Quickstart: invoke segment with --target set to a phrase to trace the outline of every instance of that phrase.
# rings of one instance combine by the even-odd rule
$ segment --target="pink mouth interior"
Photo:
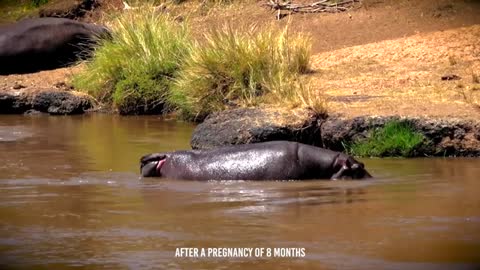
[[[166,161],[166,159],[164,159],[160,160],[157,164],[156,171],[157,169],[158,174],[160,174],[160,172],[161,168]]]

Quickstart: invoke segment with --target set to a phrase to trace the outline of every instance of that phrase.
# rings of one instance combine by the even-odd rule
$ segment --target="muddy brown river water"
[[[368,169],[377,178],[367,181],[245,182],[195,182],[139,178],[138,158],[147,152],[187,149],[193,125],[163,120],[157,117],[123,117],[104,115],[67,117],[29,116],[0,116],[0,269],[7,269],[334,269],[480,269],[480,159],[363,159]],[[176,248],[303,248],[306,256],[292,257],[269,256],[242,258],[195,258],[175,257]]]

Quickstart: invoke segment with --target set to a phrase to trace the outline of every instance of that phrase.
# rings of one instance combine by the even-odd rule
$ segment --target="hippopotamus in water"
[[[37,18],[35,19],[28,19],[12,24],[0,27],[0,75],[17,74],[27,73],[58,68],[74,63],[80,58],[88,56],[93,47],[97,42],[100,37],[111,38],[110,32],[106,27],[60,18]]]
[[[289,180],[312,179],[361,179],[372,177],[364,168],[364,164],[345,154],[309,145],[294,142],[282,141],[269,142],[223,147],[211,150],[197,150],[147,154],[141,158],[141,172],[144,177],[164,177],[172,179],[199,180]]]

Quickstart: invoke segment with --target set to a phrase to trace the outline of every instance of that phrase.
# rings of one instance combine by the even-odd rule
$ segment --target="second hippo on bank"
[[[70,65],[74,63],[80,58],[90,56],[90,53],[100,38],[111,38],[110,30],[103,26],[59,18],[36,18],[34,19],[28,19],[15,23],[4,26],[0,26],[0,75],[21,74],[53,69]]]
[[[149,154],[141,158],[141,172],[144,177],[164,177],[172,179],[197,180],[290,180],[313,179],[361,179],[372,177],[364,168],[364,164],[345,154],[295,142],[281,141],[270,142],[223,147],[211,150],[196,150]]]

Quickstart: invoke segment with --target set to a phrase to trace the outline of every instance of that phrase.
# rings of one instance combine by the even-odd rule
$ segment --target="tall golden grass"
[[[294,34],[290,33],[288,27],[280,30],[270,27],[261,29],[255,26],[245,29],[235,29],[230,25],[222,28],[213,30],[205,34],[205,42],[196,44],[181,69],[168,97],[169,103],[174,105],[188,118],[197,118],[201,119],[212,112],[240,106],[258,106],[259,104],[294,105],[308,104],[317,100],[312,98],[310,88],[305,85],[301,75],[309,72],[310,44],[310,38],[300,33]],[[318,107],[318,104],[310,107]]]
[[[228,26],[206,32],[202,41],[194,41],[189,33],[188,21],[180,23],[166,13],[158,14],[151,3],[148,7],[133,9],[114,18],[112,22],[113,39],[104,41],[95,51],[93,59],[87,62],[85,70],[74,77],[73,83],[76,88],[86,91],[104,103],[111,104],[123,114],[159,113],[165,110],[177,110],[188,119],[202,119],[210,113],[235,107],[258,106],[262,104],[269,106],[309,107],[319,112],[325,112],[325,102],[322,96],[317,95],[306,82],[304,78],[310,67],[311,42],[309,37],[300,33],[291,33],[288,27],[281,29],[270,27],[253,27],[238,29]]]

